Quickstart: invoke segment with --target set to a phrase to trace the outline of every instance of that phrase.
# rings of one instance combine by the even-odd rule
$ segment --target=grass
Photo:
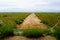
[[[7,13],[0,13],[0,20],[3,20],[4,23],[5,23],[5,25],[14,25],[14,24],[17,24],[15,23],[15,20],[17,20],[17,19],[23,19],[24,20],[29,15],[29,13],[26,13],[26,12],[24,13],[24,12],[7,12]],[[49,22],[52,23],[52,25],[47,23],[48,26],[54,26],[60,20],[60,13],[38,13],[37,11],[36,14],[40,20],[41,19],[43,21],[46,20],[46,22],[48,21]],[[58,26],[60,26],[59,24],[60,24],[59,22]],[[26,14],[25,13],[26,13]]]
[[[22,23],[24,21],[19,21],[21,18],[23,20],[31,13],[27,12],[28,13],[24,12],[4,12],[6,13],[3,12],[1,13],[0,14],[0,21],[1,19],[3,23],[2,24],[3,26],[12,27],[16,27],[16,24]],[[60,13],[56,13],[48,12],[40,12],[42,13],[37,12],[35,13],[37,17],[41,20],[43,21],[41,22],[45,24],[49,26],[47,27],[52,27],[58,22],[57,28],[58,27],[60,27]],[[16,23],[16,19],[17,21],[19,23]],[[1,27],[1,23],[0,25]],[[60,29],[59,28],[59,30],[60,30]]]
[[[14,22],[18,19],[25,19],[29,14],[22,13],[24,14],[20,13],[21,14],[17,13],[0,13],[0,21],[1,19],[4,23],[4,25],[13,26],[17,24]]]
[[[23,30],[23,31],[22,35],[28,38],[38,38],[42,36],[43,36],[44,32],[44,30],[35,28],[31,28],[33,29],[27,29]]]
[[[46,21],[48,23],[46,24],[52,27],[53,26],[59,21],[58,25],[56,26],[60,26],[59,23],[60,25],[60,13],[42,13],[40,14],[36,13],[36,14],[39,18],[40,19],[43,21]]]

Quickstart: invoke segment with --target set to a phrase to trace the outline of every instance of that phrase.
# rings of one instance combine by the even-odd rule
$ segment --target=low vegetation
[[[3,24],[0,23],[0,38],[3,38],[9,36],[17,35],[22,36],[20,35],[27,37],[31,38],[35,38],[39,37],[46,35],[44,36],[49,35],[56,37],[58,40],[60,40],[60,13],[39,13],[41,14],[37,13],[36,14],[41,21],[42,19],[42,23],[46,24],[47,26],[48,24],[48,29],[44,30],[40,29],[23,29],[25,30],[18,29],[16,28],[16,24],[21,24],[25,18],[30,14],[28,13],[25,14],[24,12],[23,14],[18,12],[16,13],[0,13],[0,20],[4,21],[3,22]],[[51,29],[51,27],[52,27],[58,22],[57,28]],[[22,34],[20,34],[20,33],[21,33]],[[44,34],[45,35],[43,35],[43,34]]]
[[[29,38],[37,38],[43,36],[44,32],[44,30],[40,29],[38,29],[34,28],[36,29],[33,28],[31,29],[27,29],[23,30],[23,31],[22,35],[25,36]]]
[[[16,22],[16,24],[21,24],[23,21],[23,19],[18,19],[14,22]]]
[[[13,30],[15,28],[4,26],[2,27],[0,27],[0,38],[3,38],[9,36],[13,36],[14,35]]]
[[[53,36],[57,38],[57,40],[60,40],[60,27],[59,27],[55,28],[55,30]]]

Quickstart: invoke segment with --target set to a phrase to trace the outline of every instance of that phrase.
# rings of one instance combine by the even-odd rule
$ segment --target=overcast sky
[[[0,0],[0,12],[60,12],[60,0]]]

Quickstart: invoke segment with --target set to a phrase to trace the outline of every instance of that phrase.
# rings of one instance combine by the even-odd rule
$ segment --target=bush
[[[48,35],[53,35],[54,33],[54,29],[49,28],[45,30],[45,34]]]
[[[45,34],[48,35],[54,36],[54,37],[58,39],[56,40],[60,40],[60,27],[58,27],[54,29],[49,28],[45,30]]]
[[[23,36],[25,36],[29,38],[37,38],[43,36],[44,31],[41,29],[26,29],[24,30],[23,31]]]
[[[3,38],[7,36],[11,36],[15,33],[13,33],[13,28],[11,27],[2,26],[4,27],[0,27],[0,38]]]
[[[60,27],[57,27],[54,32],[54,35],[53,36],[57,38],[59,40],[60,40]]]
[[[7,15],[3,15],[3,17],[7,17]]]
[[[44,20],[41,22],[51,27],[53,26],[52,22],[49,20]]]
[[[16,22],[16,24],[21,24],[23,21],[23,19],[18,19],[14,22]]]
[[[0,24],[0,28],[2,25],[3,24]]]

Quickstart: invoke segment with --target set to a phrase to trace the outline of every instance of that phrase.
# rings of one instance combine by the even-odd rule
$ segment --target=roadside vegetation
[[[8,13],[0,13],[0,21],[1,19],[0,24],[0,39],[3,38],[10,36],[15,36],[13,35],[20,36],[24,36],[30,38],[37,38],[43,36],[50,35],[54,37],[58,40],[60,40],[59,36],[60,38],[60,13],[40,13],[36,12],[37,17],[41,20],[43,21],[41,22],[45,24],[49,27],[48,28],[44,30],[40,29],[36,29],[38,28],[34,29],[35,28],[30,29],[19,29],[15,26],[18,24],[18,25],[22,23],[24,20],[30,13],[23,13],[15,12],[17,13],[12,12],[10,13],[6,12]],[[54,28],[53,29],[53,27],[54,27]]]

